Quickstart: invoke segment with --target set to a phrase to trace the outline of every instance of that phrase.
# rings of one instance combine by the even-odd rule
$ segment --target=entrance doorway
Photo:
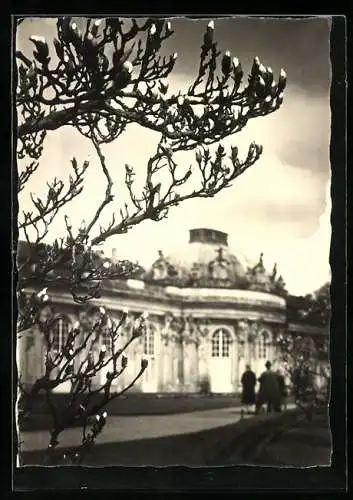
[[[157,350],[157,332],[153,325],[148,324],[150,325],[146,325],[146,330],[143,339],[143,354],[144,358],[148,360],[148,365],[142,376],[142,392],[153,393],[157,392],[158,388],[158,377]]]
[[[212,349],[210,363],[210,370],[211,392],[216,393],[228,393],[233,392],[231,372],[231,346],[232,342],[231,335],[226,329],[222,328],[215,331],[212,337]]]

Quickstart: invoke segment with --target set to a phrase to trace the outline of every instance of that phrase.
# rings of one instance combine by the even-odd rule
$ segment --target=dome
[[[224,257],[229,261],[233,263],[240,275],[245,275],[248,268],[254,265],[242,254],[238,251],[234,252],[232,248],[229,247],[227,234],[217,230],[201,228],[203,229],[192,229],[189,233],[189,240],[188,244],[180,246],[173,252],[167,254],[174,262],[177,262],[181,265],[185,264],[188,268],[196,262],[208,264],[213,261],[218,257]]]
[[[167,256],[178,270],[179,269],[184,282],[188,286],[219,287],[241,287],[244,285],[247,269],[247,262],[233,253],[228,245],[228,234],[210,229],[202,228],[190,230],[189,244],[179,247]]]
[[[285,294],[285,284],[281,275],[277,279],[277,266],[275,265],[272,272],[268,273],[263,264],[263,253],[260,254],[259,262],[255,264],[251,262],[239,252],[234,252],[228,246],[228,234],[214,229],[204,228],[198,228],[189,230],[189,244],[178,246],[175,250],[165,255],[161,249],[158,253],[158,257],[144,276],[145,281],[165,286],[169,285],[185,287],[246,289],[271,293],[281,295]]]
[[[161,249],[157,258],[145,275],[144,280],[165,285],[170,285],[188,287],[213,288],[245,288],[264,291],[272,291],[277,270],[275,268],[271,277],[266,271],[262,262],[262,253],[259,262],[255,265],[239,252],[234,252],[228,247],[228,234],[214,229],[202,228],[189,230],[189,244],[179,246],[172,252],[165,256]]]

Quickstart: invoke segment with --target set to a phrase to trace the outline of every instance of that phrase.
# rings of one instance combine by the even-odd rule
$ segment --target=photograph
[[[15,249],[16,282],[15,287],[16,316],[13,337],[16,412],[14,450],[17,467],[40,466],[219,467],[241,465],[294,468],[331,467],[332,435],[330,424],[331,210],[331,116],[330,93],[332,74],[330,54],[331,16],[317,16],[289,18],[265,16],[199,17],[32,17],[15,17],[13,41],[14,183],[18,207]]]

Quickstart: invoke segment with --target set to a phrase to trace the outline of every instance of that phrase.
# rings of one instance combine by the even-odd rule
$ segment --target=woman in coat
[[[241,378],[242,389],[242,393],[241,402],[245,406],[247,414],[250,414],[250,407],[255,404],[255,397],[256,375],[251,369],[250,365],[246,365],[246,369]]]

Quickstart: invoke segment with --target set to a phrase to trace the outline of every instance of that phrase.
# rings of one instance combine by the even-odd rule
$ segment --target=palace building
[[[127,320],[121,330],[116,348],[122,347],[131,334],[133,322],[143,313],[148,313],[145,334],[132,342],[126,350],[128,365],[122,376],[116,380],[117,388],[126,386],[139,371],[142,358],[148,358],[148,368],[131,390],[152,393],[199,393],[206,387],[211,393],[220,394],[239,392],[240,388],[240,379],[246,364],[250,364],[257,375],[261,374],[268,359],[276,365],[279,358],[276,340],[280,334],[307,337],[314,343],[328,342],[328,328],[307,323],[289,307],[293,302],[286,291],[283,278],[277,275],[276,265],[269,273],[265,268],[262,253],[258,263],[252,264],[231,251],[226,233],[211,229],[190,229],[188,245],[177,247],[174,254],[166,255],[160,250],[155,261],[135,279],[113,280],[104,284],[102,296],[93,303],[103,306],[112,318],[118,321],[124,311],[128,311]],[[60,320],[54,333],[56,349],[60,349],[70,328],[75,323],[82,320],[80,310],[68,292],[53,288],[48,291],[56,312],[60,312]],[[24,381],[29,382],[39,375],[44,363],[43,344],[39,336],[35,346],[30,349],[22,349],[20,354]],[[107,349],[111,349],[110,340],[103,330],[100,341]],[[107,367],[99,373],[102,383],[106,378]],[[69,385],[63,384],[56,390],[69,391]],[[117,257],[114,251],[110,262]]]

